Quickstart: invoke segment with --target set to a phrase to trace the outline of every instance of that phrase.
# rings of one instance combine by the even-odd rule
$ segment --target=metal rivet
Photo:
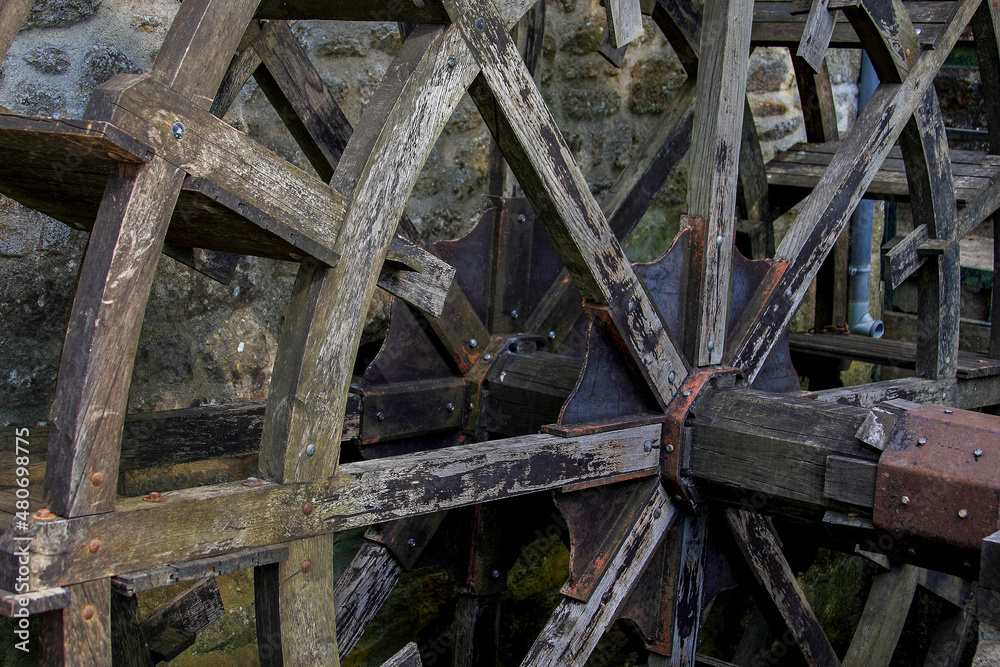
[[[184,136],[185,132],[185,128],[182,122],[178,121],[175,121],[172,126],[171,129],[172,134],[175,139],[180,140]]]
[[[555,331],[551,331],[548,333],[548,337],[550,340],[554,340],[556,336],[556,335]]]
[[[49,509],[45,508],[40,508],[36,513],[31,516],[32,519],[38,521],[50,521],[54,520],[58,518],[56,514],[52,513]]]
[[[449,68],[452,68],[456,66],[457,62],[455,57],[453,56],[449,56],[447,60],[447,64]]]
[[[652,441],[645,441],[644,444],[644,451],[646,452],[650,452],[653,444]]]
[[[467,404],[467,409],[469,410],[473,410],[474,408],[474,404],[470,402],[470,403]]]
[[[671,371],[668,375],[668,382],[672,383],[676,380],[676,376],[675,372]]]
[[[163,500],[162,494],[154,491],[144,496],[143,500],[147,502],[162,502]]]
[[[918,446],[921,446],[926,444],[927,442],[927,438],[923,437],[919,438],[917,442]]]
[[[909,497],[905,495],[901,497],[901,503],[905,505],[909,504],[910,500],[910,498]]]
[[[103,483],[104,477],[103,473],[99,472],[93,474],[91,478],[91,482],[93,486],[98,487]]]
[[[717,247],[721,247],[724,241],[724,239],[722,235],[718,235],[715,241]]]
[[[659,509],[655,509],[657,510],[654,510],[654,519],[658,519],[661,517],[662,513],[663,512]]]
[[[522,214],[521,213],[518,217],[518,222],[523,223],[527,221],[526,215]]]
[[[682,396],[686,397],[690,397],[692,394],[693,393],[689,390],[685,390],[682,392]]]
[[[789,299],[792,297],[792,293],[791,289],[786,289],[784,293],[784,296]]]
[[[948,397],[948,396],[947,392],[944,392],[943,395],[943,399],[947,399]]]
[[[675,495],[673,498],[674,501],[678,503],[682,502],[683,500],[681,496],[679,495]]]
[[[518,318],[519,314],[517,310],[512,310],[510,314],[511,318],[516,319]]]
[[[951,364],[951,358],[949,357],[947,357],[945,361],[946,366]]]
[[[449,412],[453,412],[455,409],[455,408],[454,404],[450,403],[449,402],[446,406],[447,411]]]
[[[605,604],[611,600],[612,594],[610,590],[606,590],[602,595],[601,600],[602,604]]]
[[[492,573],[493,578],[498,578],[500,577],[500,573],[498,570],[494,570]]]
[[[715,346],[714,341],[710,340],[707,345],[707,348],[710,352],[714,350]]]
[[[483,356],[484,360],[490,360],[492,356],[492,355],[488,353]]]
[[[633,301],[629,301],[627,305],[627,311],[629,312],[633,312],[635,308],[635,302]]]
[[[672,453],[674,450],[674,446],[671,444],[667,444],[665,448],[668,453]]]
[[[86,605],[82,611],[81,617],[82,615],[83,620],[88,621],[92,619],[96,614],[96,608],[92,605]]]
[[[916,34],[919,35],[922,33],[922,29],[920,28],[916,28],[915,31]]]
[[[244,482],[243,480],[242,485],[252,487],[259,486],[263,483],[261,480],[255,477],[248,477]]]
[[[313,506],[311,502],[307,502],[302,506],[302,510],[304,514],[309,515],[312,511],[313,510]]]
[[[88,547],[89,552],[93,554],[98,552],[101,546],[101,542],[98,539],[94,539],[89,542]]]
[[[311,562],[308,560],[306,560],[301,563],[301,571],[304,573],[308,573],[311,569]]]
[[[974,456],[978,459],[979,457],[983,455],[983,450],[979,449],[975,450],[977,451],[972,452],[973,456]]]
[[[305,452],[307,456],[312,456],[315,454],[316,448],[314,444],[310,444],[306,446]]]
[[[468,345],[473,348],[474,348],[478,345],[477,340],[473,338],[469,340]]]
[[[425,5],[424,0],[413,0],[415,6],[419,8],[423,8]]]
[[[414,538],[413,540],[412,538],[408,540],[408,546],[412,548],[416,546],[416,542]]]
[[[377,420],[381,422],[382,421],[384,421],[385,417],[384,413],[380,412],[378,412],[376,416]]]
[[[481,30],[483,30],[485,26],[485,22],[483,18],[481,17],[476,19],[476,27]]]
[[[951,409],[945,409],[944,412],[946,414],[953,414],[953,410]]]
[[[958,511],[958,517],[962,519],[964,519],[968,517],[968,512],[967,510],[963,508]]]

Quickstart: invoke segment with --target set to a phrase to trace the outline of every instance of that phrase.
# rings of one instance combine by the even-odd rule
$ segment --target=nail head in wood
[[[316,448],[314,444],[309,444],[306,448],[305,452],[307,456],[312,456],[315,454]]]
[[[311,567],[311,562],[308,560],[306,560],[302,562],[301,566],[301,570],[303,573],[307,573],[310,571]]]
[[[163,498],[161,493],[154,491],[144,496],[143,500],[147,502],[162,502]]]
[[[175,121],[171,128],[171,132],[174,138],[178,140],[182,139],[185,133],[185,128],[183,123],[179,121]]]
[[[82,611],[81,617],[82,615],[83,620],[88,621],[92,619],[96,614],[96,608],[92,605],[86,605]]]
[[[958,511],[958,517],[961,519],[966,519],[968,516],[968,512],[967,510],[963,508]]]
[[[103,482],[104,477],[102,473],[98,472],[93,474],[91,478],[91,482],[95,487],[99,487]]]
[[[310,515],[313,509],[313,506],[311,502],[307,502],[302,506],[302,510],[305,515]]]
[[[97,539],[94,539],[89,542],[88,547],[89,552],[93,554],[98,552],[101,546],[101,542]]]

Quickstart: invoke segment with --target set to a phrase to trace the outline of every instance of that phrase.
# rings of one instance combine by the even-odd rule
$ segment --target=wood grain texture
[[[403,568],[384,545],[365,541],[337,583],[334,591],[339,657],[344,660],[356,644],[375,615],[382,606],[403,572]]]
[[[887,667],[890,663],[905,622],[918,582],[919,568],[908,565],[901,565],[876,576],[854,635],[843,662],[844,667]]]
[[[613,623],[620,607],[649,560],[662,542],[678,513],[661,487],[657,485],[637,518],[634,528],[615,555],[587,603],[566,598],[560,603],[522,662],[522,667],[557,665],[581,665],[585,663],[606,629]]]
[[[446,6],[483,73],[470,92],[579,289],[590,300],[609,305],[616,324],[655,391],[666,401],[687,375],[687,367],[646,290],[633,271],[557,127],[495,9],[481,0],[459,7],[450,1]],[[482,31],[478,27],[478,18],[484,18]]]
[[[606,10],[611,44],[616,48],[622,48],[643,35],[642,16],[639,0],[606,0]]]
[[[334,534],[326,534],[290,542],[288,559],[276,564],[255,568],[254,577],[258,649],[261,665],[311,666],[321,664],[337,667],[339,663],[334,615],[334,597],[329,593],[334,589],[333,556]]]
[[[220,556],[193,560],[180,563],[170,563],[154,566],[150,568],[118,575],[112,577],[112,588],[117,592],[129,596],[142,592],[183,582],[203,579],[207,575],[218,576],[286,560],[289,552],[284,544],[260,548],[239,550]]]
[[[147,166],[120,165],[109,182],[83,264],[64,345],[52,411],[50,446],[45,486],[46,504],[52,511],[67,517],[114,510],[121,430],[133,362],[146,301],[172,209],[183,180],[183,173],[162,159],[154,158]],[[91,477],[100,472],[109,483],[93,484]]]
[[[110,665],[112,658],[110,608],[110,584],[108,579],[104,578],[69,586],[72,603],[64,609],[43,614],[40,618],[40,638],[43,651],[42,664],[55,667],[91,667],[95,665]]]
[[[136,598],[122,595],[112,592],[110,599],[112,659],[114,666],[129,667],[154,667],[154,662],[139,620],[138,602]]]
[[[76,519],[33,523],[29,533],[35,537],[31,547],[32,587],[40,588],[149,568],[167,562],[181,562],[247,548],[265,546],[375,523],[585,482],[654,474],[657,466],[657,452],[644,452],[644,442],[658,439],[658,425],[574,438],[545,435],[533,435],[345,465],[337,476],[303,483],[271,484],[251,488],[236,482],[163,493],[164,502],[149,503],[137,498],[120,501],[117,512]],[[6,563],[13,558],[17,543],[3,535],[0,545]],[[88,544],[98,534],[104,544],[96,554],[89,553]],[[306,502],[311,503],[309,515],[302,510]],[[13,586],[13,582],[0,581],[1,587]]]
[[[27,18],[34,4],[32,0],[4,0],[0,5],[0,63],[2,63],[19,31]]]
[[[815,71],[804,59],[794,56],[792,60],[803,113],[807,142],[821,142],[838,141],[839,135],[832,85],[829,69],[824,58],[819,69]]]
[[[735,233],[735,209],[740,149],[743,126],[753,4],[752,0],[706,0],[703,17],[693,134],[688,195],[688,215],[706,218],[707,223],[704,242],[705,258],[694,302],[699,304],[698,315],[692,323],[697,326],[694,353],[695,366],[720,364],[724,353]]]
[[[382,664],[382,667],[422,667],[422,663],[417,645],[412,642],[406,645],[395,654],[388,660]]]
[[[199,633],[224,615],[223,604],[215,576],[209,575],[158,608],[142,621],[142,628],[148,638],[153,639],[169,627],[175,627],[195,634]]]
[[[729,333],[734,345],[727,345],[729,364],[743,368],[750,380],[754,378],[806,293],[808,287],[894,142],[910,119],[917,106],[930,89],[935,74],[979,5],[975,0],[964,0],[956,5],[946,29],[939,35],[935,50],[921,52],[905,80],[899,84],[885,83],[879,87],[860,115],[852,132],[842,144],[823,177],[805,203],[797,220],[779,245],[776,256],[790,261],[791,265],[774,288],[756,294],[741,320]]]
[[[804,594],[782,553],[777,537],[768,521],[762,516],[745,510],[727,509],[725,515],[737,545],[758,583],[780,615],[796,642],[807,664],[839,667],[840,662],[823,631]]]
[[[831,11],[828,7],[828,0],[813,0],[806,21],[802,36],[795,55],[807,63],[816,73],[820,72],[824,65],[826,52],[833,35],[839,14],[836,10]]]

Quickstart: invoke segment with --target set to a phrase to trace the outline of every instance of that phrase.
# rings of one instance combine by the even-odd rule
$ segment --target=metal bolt
[[[915,31],[916,34],[919,35],[922,33],[922,29],[920,28],[916,28]]]
[[[182,122],[178,121],[175,121],[172,126],[171,129],[172,134],[175,139],[180,140],[184,136],[185,132],[185,128]]]
[[[306,573],[308,573],[311,569],[311,562],[308,560],[306,560],[301,563],[301,572]]]
[[[82,611],[81,615],[83,620],[88,621],[92,619],[96,614],[96,608],[92,605],[86,605]]]
[[[40,508],[36,513],[31,516],[32,519],[38,521],[49,521],[54,520],[59,517],[46,508]]]
[[[679,495],[675,495],[673,498],[674,502],[680,503],[683,502],[683,498]]]
[[[633,312],[635,308],[635,302],[633,301],[629,301],[627,307],[627,312]]]
[[[554,340],[556,336],[556,335],[555,331],[551,331],[548,333],[548,337],[550,340]]]
[[[675,372],[671,371],[668,375],[668,382],[672,383],[676,380],[676,376]]]
[[[910,501],[909,497],[905,495],[901,497],[901,503],[905,505],[909,504]]]
[[[305,515],[310,515],[313,509],[313,506],[311,502],[307,502],[302,506],[302,510]]]
[[[488,353],[483,356],[484,361],[485,360],[490,360],[492,356],[492,355]]]
[[[384,421],[385,417],[384,413],[380,412],[378,412],[376,416],[376,417],[379,422]]]
[[[721,247],[724,241],[723,237],[724,236],[720,235],[716,237],[715,243],[717,247]]]
[[[792,292],[790,288],[788,289],[786,289],[784,293],[784,296],[789,299],[792,297]]]
[[[511,318],[516,319],[518,318],[519,314],[517,310],[512,310],[510,314]]]
[[[674,450],[674,446],[671,444],[667,444],[665,448],[668,453],[672,453]]]
[[[949,357],[947,357],[945,361],[946,366],[951,364],[951,358]]]
[[[449,56],[447,60],[447,64],[449,68],[453,68],[456,66],[457,62],[455,57],[453,56]]]
[[[976,449],[974,452],[974,455],[978,461],[979,456],[980,458],[984,453],[985,452],[981,449]]]
[[[98,487],[102,485],[104,478],[103,473],[99,472],[93,474],[91,478],[91,482],[93,486]]]
[[[494,570],[492,573],[492,577],[495,578],[495,579],[500,577],[500,573],[498,570]]]
[[[953,414],[953,410],[951,409],[945,409],[944,412],[946,414]]]
[[[685,390],[682,392],[682,396],[686,397],[690,397],[692,394],[693,393],[689,390]]]
[[[470,402],[470,403],[467,404],[467,409],[470,410],[470,411],[474,409],[474,404]]]
[[[163,500],[162,494],[154,491],[144,496],[143,500],[147,502],[162,502]]]
[[[416,546],[416,542],[414,538],[413,540],[412,538],[408,540],[408,546],[412,548]]]
[[[476,19],[476,27],[481,30],[483,30],[485,26],[485,22],[483,18],[481,17]]]
[[[963,508],[958,511],[958,516],[960,519],[964,519],[968,517],[968,512],[967,510]]]
[[[652,448],[652,441],[647,441],[645,442],[644,443],[644,451],[646,452],[650,452]]]
[[[413,0],[414,4],[419,8],[423,8],[425,5],[424,0]]]
[[[715,347],[714,341],[710,340],[707,345],[707,348],[709,352],[713,351]]]
[[[93,554],[98,552],[101,546],[101,542],[98,539],[94,539],[89,542],[88,547],[89,552]]]
[[[308,444],[305,450],[306,455],[311,457],[315,454],[316,448],[314,444]]]
[[[241,485],[253,487],[259,486],[263,483],[261,480],[255,477],[249,477],[244,481],[243,481]]]
[[[455,409],[455,408],[454,404],[450,403],[449,402],[446,406],[447,411],[449,412],[453,412]]]
[[[518,222],[523,223],[527,221],[526,215],[521,213],[518,217]]]
[[[470,339],[468,343],[470,347],[475,348],[477,345],[477,340],[473,338],[474,339]]]
[[[927,438],[923,437],[920,437],[917,442],[918,446],[921,446],[927,444]]]
[[[602,595],[601,600],[602,604],[605,604],[611,600],[612,594],[610,590],[606,590]]]
[[[654,511],[653,509],[653,517],[654,519],[658,519],[664,514],[659,509],[655,509]]]

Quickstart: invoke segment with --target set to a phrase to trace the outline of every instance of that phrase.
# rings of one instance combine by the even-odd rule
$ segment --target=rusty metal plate
[[[879,463],[874,512],[874,523],[894,536],[911,536],[978,550],[982,540],[997,531],[1000,514],[1000,417],[927,404],[904,414]]]

